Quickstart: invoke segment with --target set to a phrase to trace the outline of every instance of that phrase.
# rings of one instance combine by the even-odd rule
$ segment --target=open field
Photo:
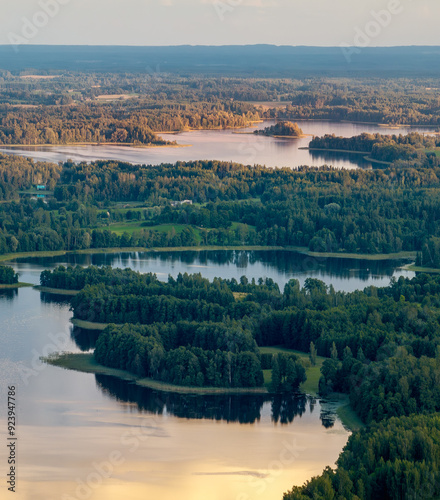
[[[424,152],[427,153],[436,153],[434,154],[438,157],[440,157],[440,148],[434,148],[432,149],[425,149]]]
[[[269,354],[288,353],[295,354],[304,361],[307,379],[300,387],[301,390],[306,393],[314,396],[318,395],[319,387],[319,381],[321,374],[320,370],[322,365],[326,358],[319,356],[318,355],[315,367],[311,365],[308,353],[303,352],[282,347],[259,347],[261,354]],[[271,380],[271,370],[263,370],[268,373],[264,373],[265,377],[265,383],[270,384]]]
[[[24,75],[19,78],[26,79],[47,80],[58,78],[63,75]]]
[[[108,228],[109,230],[120,236],[124,233],[131,235],[135,232],[138,232],[142,230],[147,230],[156,231],[160,233],[168,233],[173,230],[179,235],[185,228],[192,228],[196,236],[198,243],[202,242],[202,237],[198,228],[192,226],[181,224],[164,224],[152,226],[145,226],[143,222],[136,221],[134,222],[121,223],[111,224]]]
[[[104,94],[96,97],[96,99],[104,101],[116,100],[120,99],[124,99],[124,100],[133,98],[137,97],[137,94],[110,94],[106,95]]]
[[[403,269],[410,271],[416,272],[427,273],[440,273],[440,269],[434,268],[424,267],[413,265],[406,265],[408,266],[404,266]]]

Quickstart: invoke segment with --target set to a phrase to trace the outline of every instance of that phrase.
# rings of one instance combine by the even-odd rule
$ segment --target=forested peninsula
[[[418,264],[438,266],[440,228],[438,224],[440,205],[440,177],[439,158],[435,155],[414,158],[379,169],[346,171],[327,167],[317,168],[301,167],[297,170],[268,168],[215,161],[180,162],[155,166],[135,165],[114,161],[56,164],[37,162],[16,156],[0,155],[0,254],[82,250],[102,248],[155,248],[250,246],[308,248],[311,252],[385,255],[400,252],[418,253]],[[38,192],[37,184],[45,188]]]
[[[365,429],[354,432],[339,459],[336,470],[326,469],[322,475],[284,495],[285,500],[299,500],[311,498],[365,499],[378,497],[407,498],[408,492],[423,491],[424,497],[438,495],[440,491],[436,478],[438,471],[438,412],[440,408],[440,391],[437,381],[440,371],[440,278],[422,274],[410,280],[401,277],[384,288],[368,287],[362,291],[338,292],[316,279],[308,278],[303,288],[293,278],[282,291],[270,280],[225,280],[217,277],[211,282],[200,275],[181,275],[160,283],[155,275],[108,268],[59,267],[41,274],[41,285],[81,290],[72,300],[74,316],[91,321],[117,322],[120,326],[110,325],[99,335],[94,357],[101,365],[124,370],[136,375],[176,385],[199,387],[252,388],[265,385],[273,392],[292,392],[306,379],[307,369],[315,363],[317,354],[326,358],[322,365],[319,392],[323,397],[336,392],[348,393],[352,406],[366,425]],[[261,354],[264,347],[283,348],[283,354]],[[297,353],[310,353],[307,363]]]

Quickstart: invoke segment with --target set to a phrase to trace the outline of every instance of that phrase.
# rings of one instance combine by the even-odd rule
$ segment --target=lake
[[[29,500],[68,500],[86,498],[97,500],[142,500],[149,498],[196,500],[220,500],[281,499],[283,492],[321,472],[325,466],[334,464],[349,435],[334,412],[334,404],[300,394],[283,397],[263,395],[192,396],[161,393],[112,377],[74,372],[42,364],[38,359],[56,350],[78,352],[91,349],[94,335],[75,331],[69,321],[72,316],[67,298],[23,288],[0,293],[0,354],[1,398],[5,403],[7,385],[16,385],[18,406],[18,492],[14,498]],[[317,277],[341,290],[350,290],[371,284],[386,285],[391,277],[414,275],[400,268],[404,261],[366,261],[338,259],[315,259],[292,252],[203,251],[199,252],[137,252],[114,254],[69,255],[55,258],[35,258],[12,262],[22,281],[38,284],[40,271],[59,264],[108,265],[138,269],[142,272],[157,272],[161,279],[179,272],[200,272],[207,277],[272,277],[281,287],[291,278]],[[1,405],[0,417],[2,429],[6,429],[5,404]],[[2,463],[6,464],[6,450],[2,447]]]
[[[432,133],[432,129],[420,127],[388,128],[370,124],[360,124],[324,121],[301,121],[297,122],[305,134],[310,136],[297,139],[283,139],[254,135],[250,132],[271,125],[276,122],[268,121],[247,129],[209,130],[185,132],[174,134],[160,134],[165,140],[174,141],[185,147],[136,148],[127,146],[65,146],[9,148],[4,146],[0,148],[0,152],[31,157],[36,160],[54,162],[65,161],[69,159],[79,162],[84,161],[88,162],[100,159],[116,160],[138,164],[155,165],[162,163],[174,163],[178,161],[209,160],[231,161],[248,165],[260,164],[270,167],[286,167],[295,168],[302,165],[314,166],[331,165],[338,168],[371,168],[371,162],[364,160],[363,155],[346,153],[322,152],[299,149],[307,147],[313,135],[334,134],[338,136],[351,137],[362,133],[405,134],[411,132]]]

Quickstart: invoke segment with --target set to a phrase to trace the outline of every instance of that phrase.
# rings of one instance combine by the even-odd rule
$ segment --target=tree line
[[[391,165],[385,169],[348,171],[329,168],[270,169],[216,161],[179,162],[174,165],[166,164],[153,167],[109,161],[76,164],[67,162],[60,166],[3,155],[0,159],[0,195],[6,203],[0,203],[0,253],[65,250],[119,247],[156,247],[248,245],[308,247],[311,251],[362,253],[370,254],[415,251],[426,256],[428,242],[440,237],[440,228],[436,222],[440,216],[440,166],[404,168]],[[41,181],[50,191],[47,200],[33,200],[31,188]],[[116,233],[111,225],[119,222],[130,224],[136,221],[138,225],[136,230]],[[181,225],[181,230],[157,231],[159,225]],[[119,210],[118,205],[137,202],[141,208]],[[435,261],[435,244],[428,249]],[[193,204],[175,204],[186,199],[192,200]]]
[[[337,137],[334,135],[326,135],[322,137],[314,137],[308,146],[312,149],[323,149],[338,150],[368,153],[369,158],[381,162],[393,164],[401,167],[430,168],[439,166],[439,160],[434,149],[440,146],[440,141],[435,136],[429,135],[427,136],[416,133],[411,133],[407,135],[398,135],[389,136],[378,134],[363,134],[351,138]]]
[[[0,285],[10,285],[18,283],[19,276],[18,275],[14,270],[12,267],[8,266],[1,265],[0,268]]]
[[[45,106],[12,108],[8,106],[0,106],[0,144],[21,144],[25,145],[85,143],[118,143],[152,145],[160,145],[173,144],[158,137],[157,132],[236,127],[246,126],[253,120],[259,120],[259,115],[251,107],[230,102],[179,104],[164,103],[147,105],[136,100],[132,103],[116,104],[79,103],[59,106]]]

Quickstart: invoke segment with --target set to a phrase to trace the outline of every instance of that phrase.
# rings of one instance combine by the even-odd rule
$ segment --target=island
[[[0,265],[0,290],[7,289],[12,289],[19,288],[27,286],[33,286],[26,283],[19,283],[19,275],[15,272],[13,268],[9,266]]]
[[[282,121],[270,126],[253,132],[257,135],[262,135],[280,138],[299,138],[304,136],[303,130],[299,127],[297,123],[293,123],[289,121]]]

